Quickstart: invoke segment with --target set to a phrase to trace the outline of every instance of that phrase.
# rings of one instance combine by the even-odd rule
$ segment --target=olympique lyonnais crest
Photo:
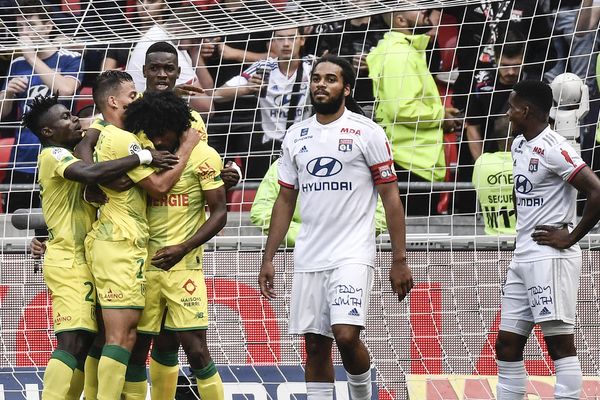
[[[353,140],[351,139],[339,139],[339,143],[338,150],[342,152],[348,152],[352,151],[353,144]]]
[[[535,158],[531,158],[529,164],[528,171],[532,173],[533,173],[538,171],[539,159]]]

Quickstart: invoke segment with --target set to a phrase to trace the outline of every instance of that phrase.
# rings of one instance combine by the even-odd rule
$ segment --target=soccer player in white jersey
[[[289,327],[290,334],[304,334],[307,356],[305,374],[308,400],[333,400],[334,371],[331,354],[334,338],[347,374],[351,398],[355,400],[371,400],[371,375],[369,353],[358,336],[365,325],[375,264],[375,226],[374,217],[378,192],[383,202],[392,245],[393,260],[389,276],[393,290],[401,301],[413,286],[412,274],[406,262],[404,212],[399,195],[390,147],[383,129],[359,113],[360,109],[350,95],[355,79],[354,71],[348,62],[337,57],[325,56],[316,62],[311,73],[310,96],[316,115],[289,128],[284,139],[279,167],[280,192],[274,205],[268,237],[259,277],[260,292],[269,299],[275,298],[273,258],[289,227],[299,191],[302,191],[301,216],[303,223],[297,238],[294,254],[294,272]]]
[[[527,376],[523,359],[523,350],[534,325],[540,324],[549,353],[554,361],[556,372],[555,399],[579,399],[582,375],[574,341],[574,330],[577,296],[582,263],[582,256],[578,241],[600,220],[600,181],[566,140],[548,127],[548,117],[552,102],[552,91],[546,83],[525,80],[516,84],[510,94],[508,115],[515,138],[512,147],[514,188],[517,213],[517,229],[516,246],[503,289],[500,330],[496,342],[496,354],[498,370],[497,400],[522,400],[526,391]],[[577,191],[587,194],[587,202],[580,222],[576,225],[576,199]]]

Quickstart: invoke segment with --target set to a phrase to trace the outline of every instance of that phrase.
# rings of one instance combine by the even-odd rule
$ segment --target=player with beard
[[[350,392],[352,400],[371,399],[371,377],[369,353],[360,339],[360,332],[365,326],[375,263],[375,211],[378,192],[383,202],[392,245],[393,260],[390,272],[391,287],[401,301],[413,286],[412,275],[406,261],[404,212],[399,195],[390,147],[383,129],[370,120],[359,114],[360,110],[350,95],[355,82],[355,73],[348,61],[332,56],[325,56],[317,61],[311,73],[310,96],[316,115],[289,128],[284,139],[279,167],[280,192],[274,206],[267,242],[259,276],[260,292],[268,299],[275,298],[273,259],[288,230],[300,189],[302,193],[300,214],[303,222],[297,238],[294,254],[294,275],[291,299],[289,333],[304,335],[307,355],[305,375],[309,400],[333,400],[334,370],[331,355],[334,338],[347,373]]]

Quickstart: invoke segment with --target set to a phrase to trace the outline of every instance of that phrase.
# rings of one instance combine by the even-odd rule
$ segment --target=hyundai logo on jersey
[[[533,190],[533,186],[532,184],[526,176],[520,174],[515,176],[514,180],[515,184],[515,189],[518,193],[525,194],[529,193]]]
[[[308,162],[307,167],[307,171],[312,175],[316,177],[328,177],[333,176],[339,173],[342,169],[342,165],[340,161],[331,157],[317,157]]]

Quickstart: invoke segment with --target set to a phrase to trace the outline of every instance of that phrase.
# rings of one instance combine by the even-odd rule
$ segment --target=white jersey
[[[514,260],[521,262],[553,258],[569,258],[582,256],[578,243],[563,251],[534,242],[531,236],[537,225],[569,226],[571,231],[576,221],[576,189],[569,183],[586,164],[568,142],[561,136],[548,127],[532,140],[528,141],[520,134],[514,141],[511,149],[513,161],[513,178],[516,198],[517,214],[517,227],[516,248],[514,252]]]
[[[271,139],[282,141],[285,135],[288,118],[289,105],[291,101],[293,88],[296,82],[298,70],[289,76],[286,71],[280,71],[276,57],[256,62],[249,67],[240,75],[229,80],[225,85],[234,87],[246,85],[250,77],[264,69],[270,72],[266,95],[258,99],[261,111],[261,124],[266,140]],[[308,89],[313,59],[305,56],[302,60],[302,73],[299,96],[296,108],[295,122],[302,121],[310,111],[310,107],[308,103]]]
[[[349,264],[360,264],[374,266],[375,256],[375,222],[374,218],[377,199],[376,185],[396,181],[390,147],[383,129],[367,118],[346,110],[338,120],[326,125],[319,124],[315,116],[290,127],[282,144],[282,156],[279,162],[279,183],[285,187],[298,189],[301,193],[300,212],[302,223],[296,242],[294,254],[294,271],[308,272],[326,270]]]

